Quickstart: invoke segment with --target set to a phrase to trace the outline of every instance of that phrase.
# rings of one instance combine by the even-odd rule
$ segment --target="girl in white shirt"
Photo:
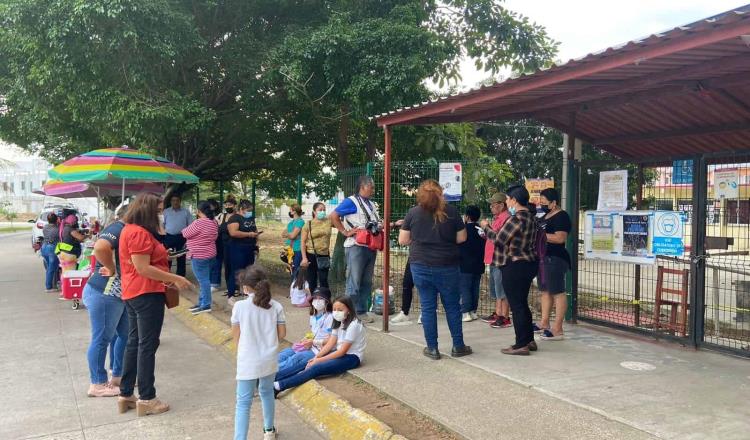
[[[308,363],[304,370],[288,378],[274,382],[274,389],[279,392],[302,384],[317,377],[324,376],[336,375],[357,367],[362,363],[366,344],[365,328],[361,322],[356,316],[354,306],[350,297],[340,297],[333,302],[333,316],[334,320],[332,334],[322,349]]]
[[[237,381],[235,427],[234,440],[247,440],[250,411],[254,391],[257,385],[262,405],[264,422],[264,440],[276,440],[276,431],[274,423],[275,399],[273,385],[275,375],[278,370],[277,355],[279,340],[286,336],[285,316],[282,306],[271,297],[270,284],[266,272],[259,265],[253,265],[242,272],[238,278],[247,299],[234,304],[231,319],[233,339],[237,347]]]
[[[298,342],[294,346],[281,351],[278,356],[279,369],[276,375],[276,382],[291,376],[305,369],[307,364],[320,350],[324,346],[332,331],[333,318],[332,314],[331,291],[325,287],[319,287],[313,294],[310,309],[310,329],[304,339]]]
[[[308,282],[306,280],[307,276],[306,267],[300,267],[297,272],[293,281],[290,287],[290,293],[291,303],[297,307],[310,307],[311,294]]]

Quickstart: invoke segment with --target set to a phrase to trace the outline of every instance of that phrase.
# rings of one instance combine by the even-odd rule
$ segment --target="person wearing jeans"
[[[186,239],[193,272],[200,286],[200,293],[198,302],[191,309],[194,315],[211,311],[212,298],[211,293],[211,270],[215,263],[216,251],[215,242],[218,236],[218,226],[214,219],[213,209],[208,202],[204,201],[197,205],[198,218],[192,223],[181,231],[182,236]]]
[[[126,314],[124,313],[125,305],[119,297],[112,295],[106,295],[88,282],[83,291],[83,301],[89,316],[91,328],[91,341],[87,353],[91,384],[88,394],[91,397],[104,397],[117,396],[120,391],[118,387],[122,372],[123,357],[128,335],[128,323]],[[110,354],[113,382],[110,382],[105,365],[107,350],[111,347]]]
[[[249,423],[250,411],[254,393],[257,387],[261,402],[262,407],[263,423],[264,429],[273,429],[274,431],[267,431],[271,434],[275,434],[274,422],[275,402],[273,382],[276,374],[271,374],[254,380],[237,380],[236,399],[235,433],[234,440],[246,440]],[[264,437],[274,438],[269,436],[264,435]]]
[[[465,219],[467,235],[467,241],[459,245],[461,256],[459,285],[460,283],[462,322],[469,322],[478,319],[476,312],[478,307],[481,277],[485,268],[483,260],[483,256],[485,245],[484,233],[479,227],[477,223],[481,215],[481,211],[477,206],[471,205],[466,208],[465,215]]]
[[[45,288],[47,292],[52,292],[56,288],[57,282],[56,278],[59,267],[59,261],[57,256],[55,253],[55,244],[49,244],[45,242],[41,248],[40,252],[45,262]]]
[[[456,208],[447,204],[444,198],[442,188],[438,182],[432,179],[423,181],[417,192],[417,205],[409,210],[399,231],[399,245],[410,246],[409,261],[414,282],[417,288],[422,309],[421,316],[426,346],[422,354],[437,361],[441,357],[438,347],[437,318],[437,300],[439,295],[444,307],[453,342],[452,357],[466,356],[472,353],[471,347],[464,344],[461,319],[459,278],[461,253],[458,246],[467,240],[466,228]]]
[[[151,193],[141,193],[128,205],[128,210],[123,219],[125,226],[120,234],[119,249],[121,268],[122,295],[128,316],[129,334],[123,362],[123,373],[118,401],[118,408],[121,414],[136,407],[138,416],[163,413],[169,410],[169,405],[157,398],[154,385],[155,355],[160,342],[160,335],[164,318],[166,282],[179,289],[191,288],[193,284],[183,277],[169,272],[167,249],[157,240],[160,229],[159,214],[162,204],[160,197]],[[136,378],[138,382],[139,398],[135,399],[134,392]]]
[[[359,320],[365,323],[371,323],[375,320],[368,312],[367,305],[372,293],[372,279],[377,252],[369,249],[367,246],[357,243],[356,236],[359,231],[381,229],[382,222],[377,212],[379,206],[370,200],[376,190],[372,176],[360,176],[357,181],[355,194],[342,201],[329,216],[333,225],[346,239],[344,243],[347,264],[346,273],[346,295],[352,298]]]

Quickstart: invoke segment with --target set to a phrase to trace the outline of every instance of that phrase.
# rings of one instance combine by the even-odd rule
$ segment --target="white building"
[[[18,213],[37,213],[43,209],[45,202],[45,196],[33,194],[33,190],[41,188],[48,178],[47,172],[52,166],[41,158],[28,157],[23,159],[3,159],[0,163],[0,201],[10,203],[14,211]]]

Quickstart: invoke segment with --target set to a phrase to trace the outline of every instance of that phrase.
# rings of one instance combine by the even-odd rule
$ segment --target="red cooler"
[[[84,287],[91,273],[89,270],[70,270],[62,273],[62,291],[63,297],[67,300],[74,300],[79,301],[82,297]]]

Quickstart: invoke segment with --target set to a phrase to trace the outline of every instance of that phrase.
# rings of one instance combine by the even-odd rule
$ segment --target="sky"
[[[502,3],[510,10],[526,16],[532,21],[545,27],[549,36],[560,43],[558,50],[558,58],[563,62],[589,54],[603,49],[699,20],[747,4],[749,0],[567,0],[506,0]],[[473,62],[467,61],[462,66],[462,89],[474,87],[489,75],[483,72],[477,72],[473,66]]]

